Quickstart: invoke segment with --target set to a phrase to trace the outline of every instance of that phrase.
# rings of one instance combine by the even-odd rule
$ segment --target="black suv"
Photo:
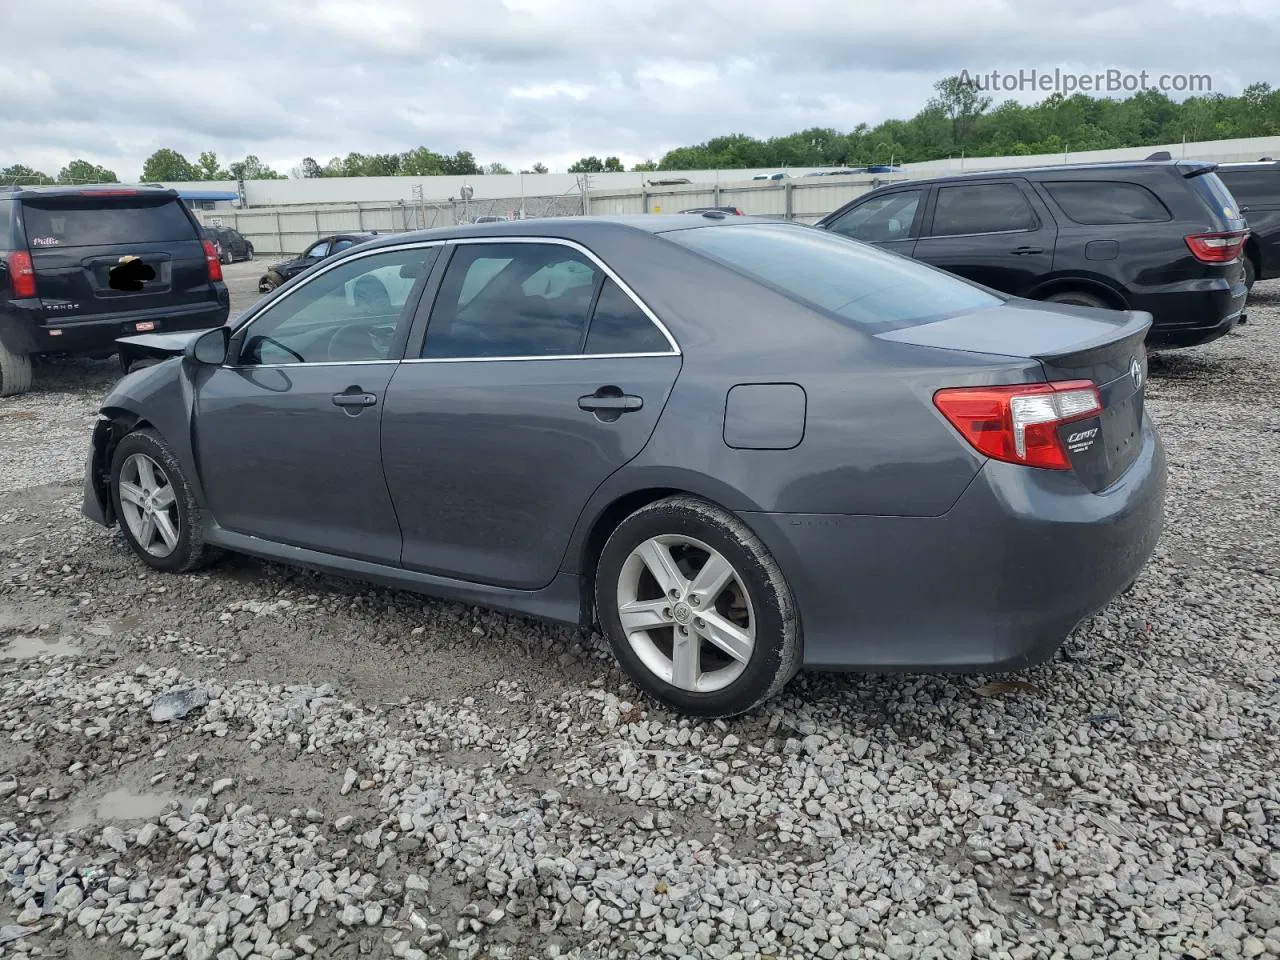
[[[204,231],[205,236],[213,241],[221,262],[225,264],[241,261],[252,260],[254,256],[254,249],[252,243],[235,229],[218,226],[205,226]]]
[[[1154,317],[1147,343],[1158,347],[1191,346],[1221,337],[1240,319],[1246,295],[1241,252],[1248,235],[1245,222],[1211,162],[1143,161],[995,171],[897,183],[871,191],[821,220],[816,226],[890,249],[1015,296],[1085,306],[1148,311]]]
[[[1245,246],[1245,267],[1246,284],[1251,288],[1255,280],[1280,277],[1280,162],[1272,161],[1220,164],[1217,172],[1237,202],[1250,230],[1250,236]]]
[[[31,387],[31,355],[43,353],[112,354],[117,338],[144,332],[211,328],[226,324],[230,302],[214,246],[175,191],[157,187],[104,187],[0,187],[0,395],[20,394]]]

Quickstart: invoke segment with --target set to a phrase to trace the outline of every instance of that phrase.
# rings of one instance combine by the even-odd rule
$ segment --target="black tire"
[[[10,351],[0,343],[0,396],[12,396],[21,394],[30,390],[32,382],[32,360],[30,355]]]
[[[144,357],[133,361],[129,366],[126,373],[132,373],[139,370],[156,365],[163,361],[159,358],[151,357]]]
[[[126,435],[116,447],[111,463],[110,496],[123,535],[136,555],[152,569],[175,573],[197,570],[211,557],[211,551],[205,546],[202,515],[189,485],[175,456],[158,434],[147,428]],[[121,502],[121,473],[130,457],[140,453],[162,472],[163,478],[172,489],[173,495],[171,516],[176,520],[176,542],[169,553],[160,557],[144,547],[128,521]]]
[[[1072,290],[1068,290],[1054,293],[1042,298],[1043,302],[1082,306],[1104,309],[1115,309],[1112,305],[1096,295],[1084,291]]]
[[[642,691],[677,711],[704,718],[727,717],[747,712],[774,696],[795,675],[801,664],[802,645],[800,625],[794,599],[781,571],[762,543],[740,520],[721,508],[702,499],[683,495],[670,497],[641,508],[621,522],[608,539],[598,559],[595,582],[595,601],[598,620],[621,666]],[[724,662],[735,677],[720,689],[703,691],[678,687],[646,665],[623,629],[619,608],[620,585],[626,584],[624,568],[638,547],[655,537],[690,538],[715,550],[732,566],[735,577],[726,589],[731,593],[744,593],[755,638],[749,656],[735,662],[694,633],[700,672],[706,657]],[[667,643],[673,665],[676,622],[671,625],[649,628],[639,643],[646,643],[652,634],[652,646]],[[659,601],[666,603],[655,579],[649,584]],[[672,604],[685,609],[674,615],[696,613],[687,603]],[[698,550],[680,545],[695,554]]]
[[[221,264],[228,265],[234,263],[234,256],[229,252],[224,252],[220,257]]]

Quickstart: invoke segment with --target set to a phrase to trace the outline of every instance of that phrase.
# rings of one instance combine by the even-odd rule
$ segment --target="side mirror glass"
[[[184,351],[186,357],[198,363],[212,365],[222,365],[226,359],[230,337],[230,327],[223,326],[206,331],[189,343]]]

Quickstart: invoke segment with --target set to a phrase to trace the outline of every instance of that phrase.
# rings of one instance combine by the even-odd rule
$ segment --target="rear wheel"
[[[30,389],[32,381],[32,363],[30,355],[12,352],[0,343],[0,396],[11,396],[25,393]]]
[[[596,612],[618,660],[635,683],[652,696],[681,712],[704,717],[725,717],[749,711],[778,692],[799,669],[801,648],[799,624],[794,602],[783,575],[759,539],[733,515],[705,501],[679,495],[646,506],[623,521],[608,539],[598,562],[595,587]]]
[[[1114,309],[1111,304],[1094,294],[1083,291],[1073,290],[1055,292],[1043,298],[1043,302],[1056,303],[1106,309]]]
[[[1247,256],[1244,259],[1244,280],[1247,290],[1251,291],[1256,281],[1256,268],[1251,257]]]
[[[136,555],[152,568],[168,572],[183,572],[196,569],[206,557],[200,511],[176,457],[159,436],[149,429],[129,433],[118,445],[112,458],[111,493],[114,509],[126,539]]]

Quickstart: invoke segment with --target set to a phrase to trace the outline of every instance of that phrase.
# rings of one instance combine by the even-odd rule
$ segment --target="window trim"
[[[420,354],[430,334],[430,318],[435,309],[435,295],[430,304],[423,303],[420,308],[426,308],[426,319],[421,334],[417,336],[412,333],[402,363],[467,363],[590,360],[653,357],[682,356],[681,348],[671,332],[648,305],[595,253],[577,241],[557,237],[527,236],[486,236],[457,238],[444,241],[452,248],[464,245],[483,244],[531,243],[556,245],[568,247],[585,256],[622,290],[663,335],[671,347],[670,351],[659,351],[589,354],[584,353],[549,355],[519,355],[488,357],[412,357],[407,355],[410,347]],[[598,296],[593,299],[592,312],[588,318],[587,332],[594,317],[594,308]]]
[[[917,240],[942,240],[1035,233],[1043,229],[1045,225],[1042,217],[1023,186],[1024,181],[1017,179],[987,179],[966,183],[952,183],[938,184],[933,187],[928,214],[927,231],[924,223],[921,224],[921,230]],[[933,232],[935,224],[938,204],[942,190],[978,186],[992,186],[995,185],[1012,185],[1021,196],[1033,215],[1034,226],[1027,228],[975,232],[960,234],[937,234]]]
[[[252,313],[233,329],[230,341],[236,345],[237,359],[242,348],[248,328],[299,290],[303,289],[328,272],[360,259],[387,253],[446,245],[448,240],[432,240],[402,243],[375,248],[352,255],[326,259],[318,270],[304,281],[286,291]],[[262,369],[360,365],[401,363],[404,358],[402,350],[402,357],[376,360],[328,361],[308,361],[289,363],[263,364],[222,363],[221,367],[229,369]],[[401,309],[402,313],[411,307],[415,315],[418,305],[411,293]],[[419,277],[415,284],[429,278],[431,271],[427,271],[427,278]],[[414,319],[412,314],[409,319],[411,327]]]

